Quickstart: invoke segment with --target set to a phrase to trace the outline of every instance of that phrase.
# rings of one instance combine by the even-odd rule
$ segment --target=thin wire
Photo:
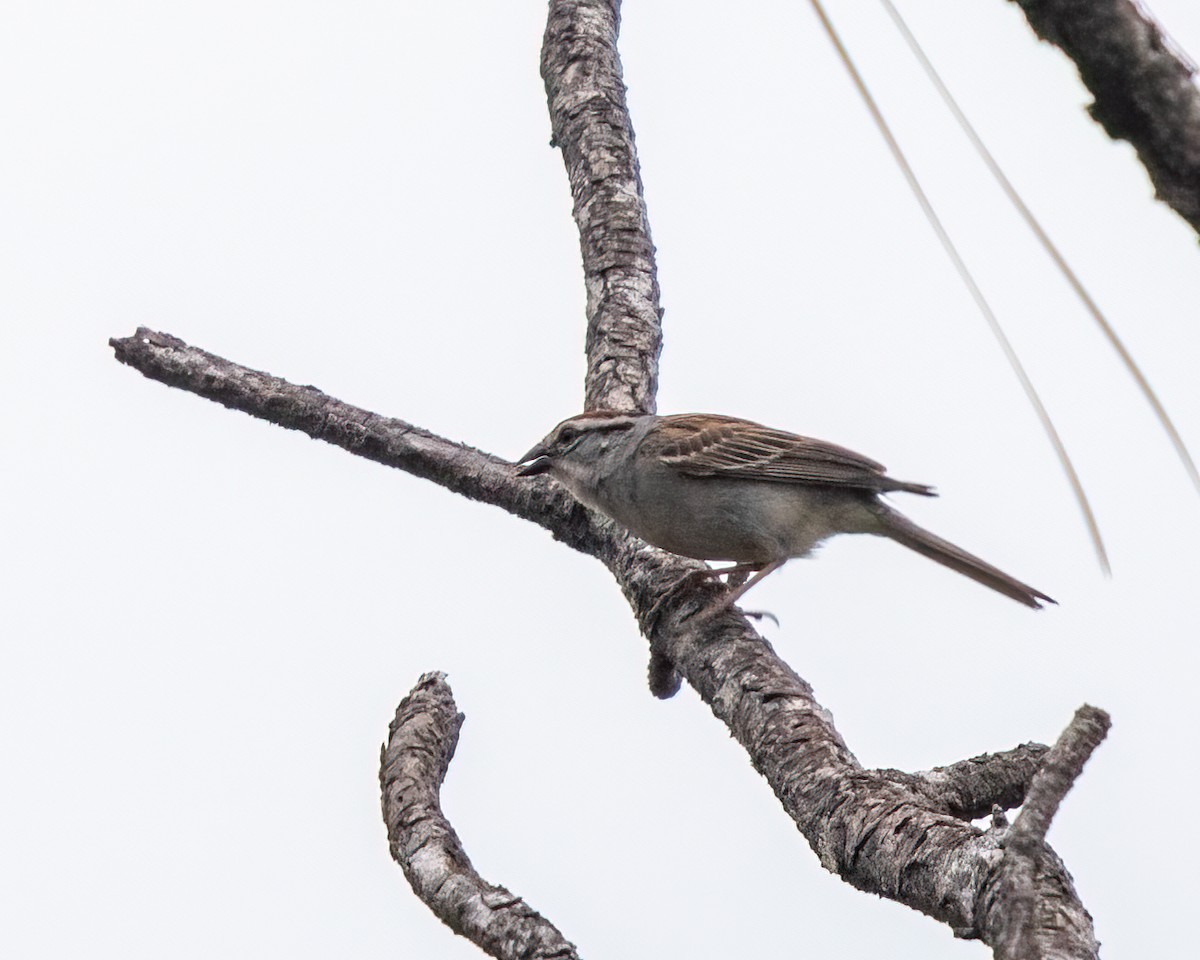
[[[1200,491],[1200,473],[1182,438],[1149,382],[1107,319],[1034,215],[1024,202],[959,106],[891,0],[880,0],[883,5],[960,126],[1008,198],[1047,252],[1103,333],[1141,390],[1175,449],[1195,487]]]
[[[1097,522],[1079,477],[1063,443],[1037,391],[993,311],[938,216],[877,104],[831,22],[820,0],[809,1],[852,80],[926,217],[994,335],[1035,411],[1067,477],[1083,516],[1101,568],[1106,575],[1111,574],[1111,568]]]

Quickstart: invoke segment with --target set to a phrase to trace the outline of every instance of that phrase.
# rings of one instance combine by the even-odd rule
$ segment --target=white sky
[[[7,413],[0,686],[0,952],[9,957],[478,957],[417,902],[388,855],[378,810],[377,753],[396,704],[425,669],[445,669],[467,720],[443,801],[478,868],[552,918],[587,957],[986,957],[929,919],[852,890],[824,871],[739,749],[689,690],[663,704],[645,691],[646,647],[605,570],[510,516],[144,379],[113,361],[105,341],[146,323],[230,358],[511,457],[580,405],[584,296],[567,182],[550,133],[537,65],[545,3],[9,2],[0,43],[2,387]],[[942,492],[940,501],[896,500],[911,516],[1057,597],[1062,606],[1036,615],[887,542],[847,537],[768,580],[754,598],[782,619],[770,642],[814,687],[864,764],[918,769],[1057,735],[1082,701],[1110,709],[1116,725],[1051,830],[1112,958],[1186,954],[1199,848],[1184,806],[1200,789],[1190,749],[1200,717],[1196,695],[1200,501],[1132,384],[973,157],[878,6],[830,0],[831,11],[1048,401],[1091,493],[1113,557],[1114,579],[1101,577],[1062,476],[1011,373],[934,240],[804,3],[658,2],[627,3],[622,46],[666,309],[660,409],[731,412],[849,445]],[[1151,195],[1141,166],[1086,118],[1073,68],[1001,0],[907,0],[902,8],[969,115],[1149,373],[1194,451],[1200,448],[1197,238]],[[1183,46],[1200,55],[1200,10],[1192,0],[1157,0],[1153,8]]]

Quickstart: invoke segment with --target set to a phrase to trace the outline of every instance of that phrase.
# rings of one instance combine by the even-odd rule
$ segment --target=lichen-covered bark
[[[619,26],[619,2],[604,0],[551,0],[540,66],[547,93],[554,144],[561,149],[574,202],[574,217],[579,230],[587,301],[585,408],[654,412],[661,341],[659,293],[653,247],[616,42]]]
[[[1019,5],[1037,36],[1059,47],[1076,63],[1081,79],[1094,98],[1089,112],[1113,139],[1126,140],[1134,147],[1155,188],[1159,199],[1171,206],[1200,234],[1200,93],[1192,79],[1193,67],[1176,54],[1156,23],[1143,15],[1131,0],[1011,0]]]

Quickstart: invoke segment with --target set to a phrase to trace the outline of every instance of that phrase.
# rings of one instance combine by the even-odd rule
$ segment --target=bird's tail
[[[990,588],[1037,610],[1045,603],[1057,603],[1052,598],[917,525],[882,502],[876,501],[872,509],[880,523],[879,533],[890,538],[915,551]]]

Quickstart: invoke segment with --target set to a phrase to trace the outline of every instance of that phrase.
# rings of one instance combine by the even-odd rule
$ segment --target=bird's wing
[[[896,480],[887,476],[883,465],[848,449],[820,440],[804,437],[739,419],[714,415],[667,417],[662,425],[662,444],[657,453],[662,461],[690,477],[732,477],[776,482],[825,484],[882,492],[898,489],[931,495],[931,487]]]

